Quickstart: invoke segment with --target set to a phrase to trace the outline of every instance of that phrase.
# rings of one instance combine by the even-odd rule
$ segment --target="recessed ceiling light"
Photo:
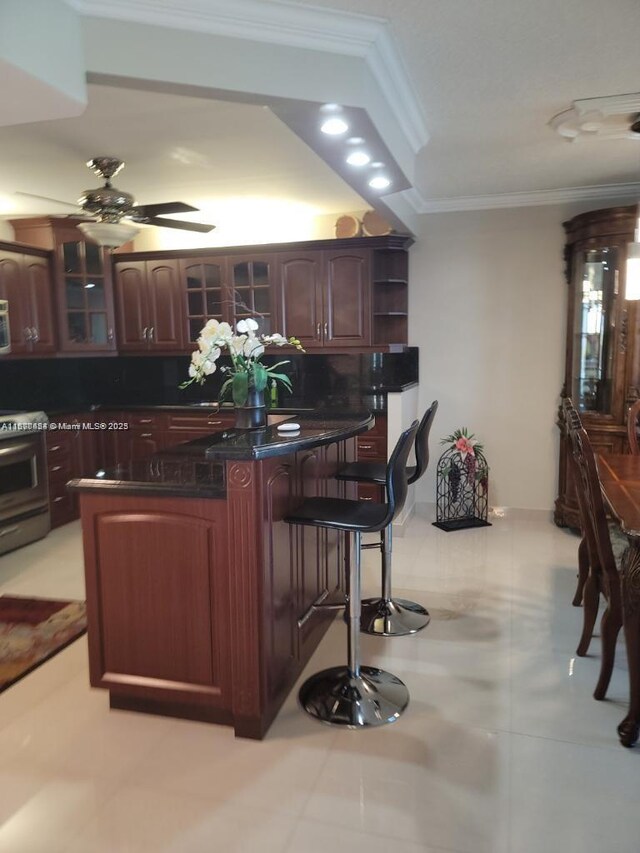
[[[351,137],[346,140],[346,144],[353,145],[360,145],[364,144],[365,140],[363,138],[359,137]]]
[[[327,120],[321,125],[321,131],[326,134],[331,135],[340,135],[344,133],[348,130],[348,124],[341,118],[334,117]]]
[[[363,166],[367,165],[370,161],[370,157],[366,152],[362,151],[355,151],[347,157],[347,163],[354,166]]]
[[[387,178],[383,176],[376,176],[369,181],[369,186],[375,189],[385,189],[391,185],[391,181]]]
[[[371,163],[372,168],[380,168],[384,167],[385,164],[384,163],[379,161],[376,161]]]

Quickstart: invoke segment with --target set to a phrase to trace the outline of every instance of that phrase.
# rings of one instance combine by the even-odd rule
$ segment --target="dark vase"
[[[261,429],[266,427],[267,423],[267,411],[265,402],[264,391],[258,391],[254,388],[250,387],[248,393],[247,399],[244,405],[235,407],[235,427],[238,429]]]

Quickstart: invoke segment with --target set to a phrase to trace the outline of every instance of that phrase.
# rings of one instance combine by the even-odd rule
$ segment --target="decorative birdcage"
[[[489,467],[484,456],[482,447],[464,427],[441,441],[448,446],[439,459],[437,467],[437,519],[434,525],[447,532],[472,527],[492,526],[487,520],[488,512],[488,481]]]

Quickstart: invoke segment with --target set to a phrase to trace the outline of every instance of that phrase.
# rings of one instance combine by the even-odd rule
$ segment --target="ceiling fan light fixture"
[[[123,223],[112,223],[106,222],[93,221],[87,222],[79,223],[77,227],[87,238],[101,246],[109,248],[116,248],[131,240],[139,233],[140,229],[136,226]]]

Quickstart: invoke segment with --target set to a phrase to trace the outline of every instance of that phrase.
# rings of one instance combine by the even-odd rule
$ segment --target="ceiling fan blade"
[[[181,202],[170,202],[145,205],[136,205],[133,210],[136,215],[140,215],[144,217],[151,217],[168,214],[195,212],[199,209]]]
[[[79,211],[79,205],[70,203],[61,200],[48,197],[27,192],[15,191],[15,195],[32,199],[35,199],[75,209],[77,211]]]
[[[202,223],[190,222],[172,219],[168,219],[161,217],[150,217],[143,220],[144,224],[185,230],[203,233],[207,233],[213,230],[217,226]]]

